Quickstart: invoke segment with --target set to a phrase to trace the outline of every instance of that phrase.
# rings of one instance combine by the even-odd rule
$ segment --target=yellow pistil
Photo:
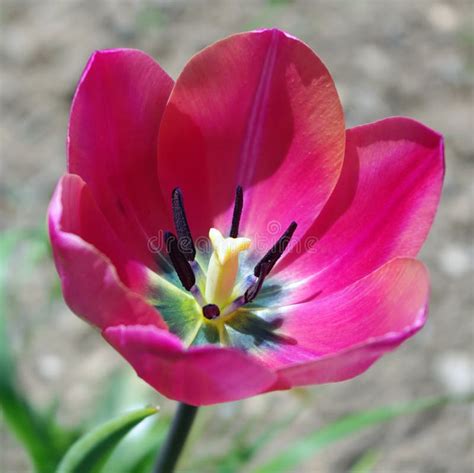
[[[250,239],[241,237],[235,238],[225,238],[218,229],[211,228],[209,232],[209,237],[213,247],[213,252],[210,259],[207,274],[205,293],[205,297],[208,303],[216,304],[222,309],[230,300],[238,271],[238,261],[239,253],[249,248],[251,242]]]

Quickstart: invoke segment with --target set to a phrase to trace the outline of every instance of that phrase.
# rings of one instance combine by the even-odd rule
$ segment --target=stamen
[[[262,262],[260,267],[259,274],[257,281],[249,287],[246,291],[244,295],[244,303],[248,303],[252,301],[256,298],[262,287],[264,281],[266,277],[270,271],[273,265],[268,262]]]
[[[205,305],[206,303],[202,294],[197,284],[194,284],[189,290],[197,302],[201,307]]]
[[[279,239],[267,253],[263,257],[255,267],[254,270],[254,276],[260,277],[262,270],[263,263],[269,265],[268,273],[272,269],[287,247],[297,227],[297,223],[293,221],[287,229]]]
[[[195,276],[190,264],[180,250],[178,246],[178,241],[175,235],[170,232],[165,232],[165,237],[166,247],[172,263],[179,278],[185,289],[189,291],[195,284]]]
[[[233,213],[231,229],[229,235],[232,238],[237,238],[238,234],[240,221],[243,207],[243,193],[242,188],[239,184],[236,189],[234,209]]]
[[[217,318],[220,314],[220,310],[218,306],[214,304],[206,304],[202,309],[204,317],[211,320]]]
[[[172,205],[174,222],[178,237],[179,249],[182,254],[189,261],[193,261],[195,258],[196,252],[189,226],[185,213],[182,192],[180,188],[175,188],[172,193]]]

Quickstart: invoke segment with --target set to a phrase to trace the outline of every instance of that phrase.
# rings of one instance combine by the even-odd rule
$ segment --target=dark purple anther
[[[241,186],[239,185],[236,189],[234,209],[233,213],[231,229],[229,235],[230,237],[234,238],[238,238],[239,227],[243,206],[243,191]]]
[[[172,205],[174,222],[178,238],[178,244],[180,252],[183,254],[188,261],[192,261],[195,259],[196,251],[187,219],[185,213],[182,192],[180,188],[175,188],[172,193]]]

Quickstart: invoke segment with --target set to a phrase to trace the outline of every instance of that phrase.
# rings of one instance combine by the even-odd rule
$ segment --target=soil
[[[262,396],[233,404],[213,408],[214,423],[203,448],[197,438],[190,451],[223,449],[237,427],[261,417],[266,408],[284,415],[296,408],[300,413],[269,450],[259,457],[269,456],[290,441],[348,412],[431,395],[465,393],[473,390],[474,224],[473,208],[474,188],[474,98],[474,5],[471,1],[377,0],[347,1],[205,1],[163,0],[158,2],[49,0],[1,1],[0,6],[1,107],[0,230],[28,230],[34,237],[19,240],[8,266],[8,317],[12,342],[22,384],[37,405],[46,406],[55,398],[60,399],[59,416],[68,425],[90,416],[112,372],[120,367],[129,374],[128,387],[135,397],[159,403],[168,411],[174,406],[146,387],[92,329],[72,315],[57,294],[57,277],[50,259],[45,256],[44,222],[47,205],[54,185],[65,168],[65,138],[69,108],[74,88],[89,55],[98,48],[131,47],[146,50],[175,78],[191,54],[230,33],[266,26],[276,26],[298,36],[315,49],[332,73],[343,101],[348,127],[393,115],[409,115],[444,133],[446,140],[447,175],[439,215],[421,256],[431,270],[432,288],[430,320],[422,332],[357,379],[342,383]],[[474,472],[474,409],[459,405],[432,414],[409,416],[341,442],[306,462],[298,472],[344,472],[368,448],[377,451],[376,473]],[[18,442],[1,428],[0,467],[6,473],[23,473],[31,470]]]

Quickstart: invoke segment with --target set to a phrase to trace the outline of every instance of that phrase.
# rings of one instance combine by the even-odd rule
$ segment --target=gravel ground
[[[175,78],[191,54],[227,34],[263,26],[278,26],[303,39],[319,53],[333,74],[344,105],[349,126],[393,115],[409,115],[446,134],[447,174],[440,211],[422,257],[431,270],[433,289],[430,320],[423,331],[393,354],[384,358],[364,375],[349,382],[286,393],[278,393],[215,408],[215,425],[209,435],[216,439],[214,446],[225,445],[224,433],[229,432],[230,418],[236,413],[244,423],[269,406],[278,405],[282,413],[296,407],[304,411],[274,445],[275,451],[288,440],[351,410],[444,393],[464,393],[474,389],[473,368],[474,323],[472,318],[474,277],[473,219],[474,115],[473,86],[474,56],[474,4],[469,1],[378,0],[356,1],[162,1],[158,2],[49,0],[0,1],[1,106],[0,139],[0,229],[35,229],[42,225],[52,188],[65,167],[64,142],[70,101],[81,70],[93,50],[121,46],[142,48],[154,56]],[[109,374],[123,363],[97,334],[70,314],[61,300],[51,295],[51,287],[57,288],[57,279],[50,260],[30,261],[38,246],[20,242],[9,267],[9,319],[22,381],[37,404],[46,405],[55,395],[61,399],[60,417],[69,424],[89,414]],[[380,457],[375,471],[383,473],[428,472],[474,472],[473,431],[474,410],[458,405],[433,414],[408,417],[338,444],[304,465],[299,472],[343,472],[368,447],[376,449]],[[5,473],[22,473],[30,470],[18,444],[3,429],[1,433],[0,466]],[[171,410],[172,404],[161,399],[132,377],[129,384],[144,391],[144,396]]]

